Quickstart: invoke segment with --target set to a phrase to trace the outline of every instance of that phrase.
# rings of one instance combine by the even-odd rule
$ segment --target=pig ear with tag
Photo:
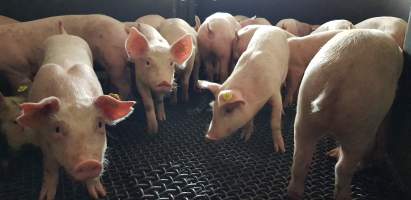
[[[121,101],[108,95],[102,95],[97,98],[94,103],[97,108],[102,112],[103,116],[108,122],[109,124],[113,125],[123,120],[132,113],[134,109],[133,107],[135,103],[135,101]]]
[[[203,80],[199,80],[198,83],[199,88],[202,89],[208,89],[212,94],[213,92],[213,94],[216,98],[218,94],[221,87],[221,85],[220,84],[207,81]]]
[[[129,28],[129,34],[126,40],[125,45],[126,51],[129,58],[130,59],[135,59],[140,57],[144,55],[149,49],[149,44],[145,36],[134,27]]]
[[[171,49],[171,54],[176,62],[176,63],[180,65],[184,63],[191,55],[192,54],[193,44],[192,37],[188,34],[187,34],[183,36],[174,43],[172,44]]]
[[[230,110],[231,110],[241,105],[245,104],[245,101],[241,92],[237,90],[223,90],[219,92],[217,100],[218,100],[218,106],[225,109]]]
[[[48,97],[41,100],[40,102],[36,103],[24,103],[20,104],[21,112],[20,116],[18,116],[16,120],[21,126],[26,127],[33,127],[37,124],[38,124],[40,119],[48,116],[55,113],[59,111],[60,105],[60,101],[57,97],[51,96],[53,97]]]

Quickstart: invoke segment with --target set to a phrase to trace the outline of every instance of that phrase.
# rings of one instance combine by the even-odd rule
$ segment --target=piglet
[[[339,20],[335,20],[329,21],[321,25],[312,32],[311,34],[313,34],[326,31],[333,30],[346,30],[353,29],[354,27],[354,26],[350,21],[342,19],[337,19]]]
[[[360,29],[377,29],[382,31],[388,34],[395,39],[395,40],[400,47],[401,48],[403,48],[404,41],[405,37],[405,33],[407,28],[407,22],[400,18],[387,16],[384,16],[380,17],[375,17],[367,19],[357,24],[355,24],[355,28]]]
[[[254,17],[240,21],[239,24],[240,22],[241,27],[244,27],[250,25],[272,25],[267,19],[259,17],[254,16]]]
[[[200,87],[209,89],[214,95],[215,99],[213,106],[213,116],[206,137],[211,140],[219,140],[228,136],[243,127],[242,137],[246,140],[250,139],[253,129],[253,118],[262,107],[269,101],[272,107],[271,125],[275,151],[285,152],[281,130],[282,100],[280,90],[283,83],[286,77],[287,72],[289,52],[287,42],[287,33],[279,28],[271,26],[267,26],[258,29],[253,36],[247,49],[241,56],[235,67],[233,72],[223,84],[219,84],[205,81],[199,81]]]
[[[135,64],[135,75],[136,85],[143,102],[145,109],[147,121],[147,133],[158,133],[158,126],[157,119],[161,121],[166,119],[163,100],[164,96],[172,91],[172,87],[174,80],[175,64],[182,65],[189,59],[192,53],[193,45],[193,40],[191,35],[187,33],[176,39],[174,43],[170,46],[166,39],[163,38],[158,31],[151,26],[144,24],[138,24],[137,27],[131,27],[129,31],[129,35],[125,43],[125,47],[130,60]],[[154,103],[152,95],[154,95],[156,110],[154,110]]]
[[[28,103],[21,104],[22,113],[17,118],[17,122],[23,127],[33,131],[43,154],[44,177],[39,199],[54,199],[59,175],[58,170],[60,166],[64,168],[66,172],[76,180],[86,183],[89,194],[94,198],[104,197],[107,193],[100,181],[100,177],[103,171],[104,156],[107,144],[105,125],[120,122],[133,111],[134,101],[120,101],[108,95],[103,95],[102,88],[93,69],[93,65],[91,51],[86,41],[76,36],[66,34],[60,22],[60,30],[62,34],[51,36],[44,41],[44,58],[28,95]]]
[[[207,79],[211,81],[216,80],[222,82],[226,80],[231,70],[231,61],[232,43],[235,37],[235,32],[241,28],[241,26],[231,14],[227,13],[222,13],[218,12],[206,18],[204,22],[201,25],[198,30],[198,39],[197,39],[200,52],[201,58],[204,64]]]
[[[375,141],[377,130],[392,105],[402,68],[403,60],[402,53],[396,42],[388,35],[378,30],[354,30],[341,32],[331,39],[314,57],[307,68],[301,84],[300,93],[298,99],[297,112],[294,127],[294,154],[291,172],[291,178],[288,188],[288,196],[292,199],[302,199],[304,188],[304,183],[317,142],[324,135],[333,136],[341,145],[341,155],[335,167],[335,191],[334,196],[336,200],[344,200],[351,199],[351,181],[357,165],[367,152],[371,150]]]
[[[0,15],[0,25],[9,24],[17,23],[20,22],[16,20],[2,15]]]
[[[287,40],[290,49],[289,66],[285,85],[286,91],[284,102],[284,107],[290,106],[294,103],[298,96],[298,92],[300,85],[302,79],[306,68],[312,59],[324,44],[342,30],[333,30],[309,35],[302,37],[292,37]]]
[[[309,34],[319,26],[317,25],[312,25],[302,22],[299,21],[295,19],[290,19],[283,19],[278,22],[277,22],[276,26],[281,28],[285,30],[294,35],[299,36],[304,36]]]
[[[169,44],[173,44],[175,42],[183,36],[187,34],[191,36],[193,43],[192,51],[191,55],[186,62],[180,65],[176,63],[176,75],[178,79],[180,79],[183,91],[182,94],[182,98],[183,102],[187,102],[189,99],[189,89],[190,77],[193,70],[197,71],[194,74],[198,75],[198,72],[200,63],[198,50],[197,45],[197,32],[185,21],[181,19],[177,18],[169,18],[164,21],[158,28],[159,33],[167,40]],[[174,88],[173,102],[177,104],[178,89],[177,91],[178,86]],[[198,77],[193,77],[195,82],[193,83],[197,83]]]
[[[151,15],[147,15],[140,17],[137,19],[136,20],[137,23],[143,23],[151,26],[155,28],[156,29],[164,22],[165,18],[159,15],[155,14],[149,14]]]

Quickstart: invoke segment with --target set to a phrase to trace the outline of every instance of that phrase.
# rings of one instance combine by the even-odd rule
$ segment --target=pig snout
[[[74,169],[73,175],[75,179],[79,181],[83,181],[97,177],[102,173],[102,169],[103,167],[101,163],[96,160],[87,160],[78,164]]]
[[[218,134],[208,133],[206,136],[206,140],[211,141],[216,141],[220,139],[217,135]]]
[[[165,92],[163,93],[170,92],[172,88],[172,86],[169,82],[165,81],[163,81],[156,86],[156,90],[159,92]]]

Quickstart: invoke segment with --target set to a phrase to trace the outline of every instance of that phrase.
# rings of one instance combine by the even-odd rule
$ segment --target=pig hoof
[[[340,147],[336,147],[338,148],[335,148],[327,152],[326,155],[333,158],[338,159],[340,155]]]
[[[287,199],[290,200],[299,200],[303,199],[302,195],[298,194],[297,192],[289,191],[287,195]]]
[[[284,142],[282,137],[278,137],[280,138],[275,139],[274,144],[274,148],[275,152],[284,153],[285,151],[285,147]]]
[[[44,183],[41,190],[39,200],[53,200],[55,196],[56,190],[56,185],[52,185],[50,184]]]
[[[97,199],[101,197],[105,197],[107,193],[100,180],[98,179],[96,180],[92,180],[87,182],[87,189],[90,195],[93,199]]]
[[[154,134],[158,132],[158,125],[156,124],[148,124],[147,131],[146,129],[147,133],[152,134]]]
[[[241,138],[244,139],[245,143],[246,142],[250,139],[251,135],[252,132],[249,130],[242,130],[241,134]]]
[[[164,113],[159,113],[158,116],[158,120],[161,121],[165,121],[166,119],[166,114]]]

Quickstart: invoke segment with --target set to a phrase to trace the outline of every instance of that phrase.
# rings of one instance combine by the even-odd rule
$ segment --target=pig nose
[[[84,181],[93,178],[98,177],[102,171],[102,164],[99,162],[95,160],[87,160],[78,164],[74,169],[74,178],[79,181]]]
[[[157,85],[157,87],[158,91],[163,92],[169,92],[171,90],[172,86],[171,84],[166,81],[163,81]]]
[[[219,138],[214,136],[216,135],[212,134],[207,134],[206,136],[206,140],[212,142],[219,140],[217,139]]]

